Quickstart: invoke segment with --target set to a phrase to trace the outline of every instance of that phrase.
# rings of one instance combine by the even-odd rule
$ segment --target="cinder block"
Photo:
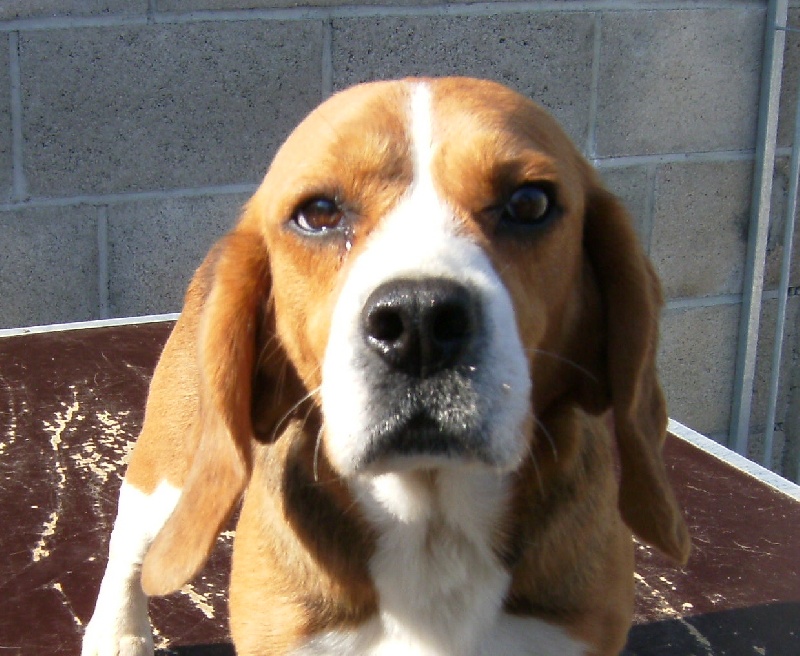
[[[26,170],[31,193],[36,196],[91,194],[255,182],[260,180],[275,150],[299,118],[320,101],[322,25],[310,21],[274,22],[269,21],[174,24],[27,32],[20,36],[25,120]]]
[[[653,154],[751,149],[755,142],[764,20],[764,7],[738,6],[721,9],[609,12],[603,15],[597,122],[597,153],[602,156]]]
[[[147,10],[147,0],[85,0],[65,2],[61,0],[4,0],[0,5],[0,20],[27,18],[75,17],[120,15],[144,15]]]
[[[749,215],[752,164],[749,160],[726,162],[678,163],[661,166],[657,172],[651,255],[664,285],[667,298],[688,298],[741,293],[745,261]]]
[[[464,75],[497,80],[542,103],[552,111],[581,148],[585,144],[588,128],[594,31],[594,17],[581,13],[523,13],[510,15],[455,17],[384,17],[337,20],[333,23],[333,57],[334,87],[340,89],[355,83],[380,78],[395,78],[413,75]]]
[[[669,416],[700,432],[709,435],[728,432],[730,423],[740,305],[736,304],[687,309],[667,310],[663,313],[659,354],[659,370],[667,399]]]
[[[616,194],[625,205],[630,215],[645,250],[649,250],[650,233],[650,223],[648,215],[651,211],[649,207],[650,184],[647,166],[629,166],[617,168],[600,168],[599,171],[604,182],[612,192]]]
[[[98,260],[96,208],[85,206],[29,209],[0,213],[0,232],[2,243],[0,254],[0,320],[1,327],[16,327],[85,320],[98,318],[99,304],[98,279]]]
[[[214,242],[234,226],[248,197],[245,193],[210,197],[182,198],[134,202],[129,204],[113,205],[108,208],[108,262],[110,315],[115,316],[134,316],[181,311],[185,290],[191,277]]]
[[[8,35],[3,35],[0,39],[0,198],[6,200],[10,198],[12,194],[13,177],[12,166],[12,132],[9,64],[9,50]]]

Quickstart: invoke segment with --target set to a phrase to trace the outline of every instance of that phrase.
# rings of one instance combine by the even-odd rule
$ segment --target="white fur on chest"
[[[432,474],[428,472],[389,474],[360,481],[356,492],[368,519],[379,530],[378,546],[369,566],[379,595],[379,615],[355,631],[331,632],[314,637],[295,656],[362,654],[366,656],[502,656],[514,654],[537,654],[543,656],[581,656],[586,650],[561,629],[532,618],[515,618],[502,612],[502,604],[510,579],[492,550],[492,540],[508,491],[508,477],[478,468],[455,468]]]
[[[380,598],[382,645],[395,645],[407,653],[430,654],[472,654],[479,639],[496,621],[509,581],[509,575],[501,566],[492,548],[492,539],[507,496],[507,477],[478,468],[454,468],[436,472],[412,472],[379,476],[365,481],[359,495],[367,516],[379,531],[378,546],[369,566]]]

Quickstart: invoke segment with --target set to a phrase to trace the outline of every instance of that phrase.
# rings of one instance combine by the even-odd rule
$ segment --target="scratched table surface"
[[[0,339],[0,655],[79,655],[81,630],[90,617],[100,581],[124,465],[140,426],[149,378],[172,324],[163,322],[6,336]],[[800,655],[800,502],[676,437],[670,437],[665,448],[670,474],[690,524],[695,549],[686,568],[675,568],[649,548],[637,546],[637,608],[625,656]],[[226,593],[232,533],[226,531],[205,571],[176,595],[150,601],[158,653],[190,656],[233,655],[227,625]]]

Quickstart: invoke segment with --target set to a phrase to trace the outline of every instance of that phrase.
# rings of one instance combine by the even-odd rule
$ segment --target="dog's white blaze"
[[[153,653],[152,635],[147,609],[147,598],[142,589],[140,577],[142,563],[148,548],[173,511],[179,499],[181,491],[163,480],[151,495],[147,495],[124,481],[121,486],[117,515],[110,541],[108,564],[102,580],[93,616],[86,629],[83,641],[81,656],[102,656],[106,654],[127,654],[144,655]]]
[[[425,188],[430,193],[435,194],[431,169],[431,165],[433,157],[433,131],[431,111],[431,95],[429,87],[424,84],[416,84],[413,89],[411,99],[411,143],[414,166],[414,183],[418,189]]]
[[[369,566],[380,598],[379,617],[352,634],[331,633],[314,639],[299,654],[412,654],[424,656],[519,653],[519,643],[507,629],[501,606],[510,581],[493,550],[493,539],[508,498],[508,476],[500,471],[513,469],[525,453],[523,427],[530,411],[530,378],[510,296],[483,250],[460,230],[453,211],[437,191],[430,166],[436,150],[429,88],[419,83],[412,88],[410,126],[415,178],[399,204],[384,218],[351,268],[334,311],[329,340],[324,358],[321,394],[328,456],[341,473],[352,477],[353,490],[380,537]],[[477,391],[489,401],[487,446],[499,469],[456,462],[432,474],[418,471],[373,475],[355,470],[367,442],[371,397],[362,364],[364,349],[360,326],[361,311],[370,293],[380,285],[399,278],[422,279],[431,277],[447,278],[467,285],[480,299],[486,332],[486,349],[475,377]],[[526,620],[526,636],[547,639],[554,635],[555,655],[581,654],[560,630],[536,620]],[[506,653],[497,649],[508,644]]]

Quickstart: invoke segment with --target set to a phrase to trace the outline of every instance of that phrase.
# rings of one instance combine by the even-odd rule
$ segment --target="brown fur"
[[[197,272],[187,294],[183,314],[166,346],[152,383],[144,427],[126,479],[148,493],[164,478],[184,490],[178,506],[148,553],[141,578],[148,594],[170,593],[198,572],[223,524],[244,492],[246,496],[237,532],[231,590],[232,631],[240,653],[280,654],[314,631],[358,624],[377,611],[377,598],[366,567],[375,540],[347,488],[316,444],[321,424],[316,390],[331,316],[339,288],[372,229],[400,197],[412,178],[403,108],[408,92],[403,82],[360,86],[331,99],[301,124],[278,155],[237,228],[217,245]],[[513,575],[506,610],[559,622],[602,654],[616,654],[624,643],[633,603],[631,531],[680,563],[688,558],[689,538],[660,457],[667,415],[654,364],[661,296],[658,282],[624,211],[549,115],[536,105],[493,83],[447,78],[432,82],[436,137],[443,144],[434,161],[435,183],[456,213],[463,230],[485,249],[514,300],[520,335],[529,352],[536,429],[530,435],[530,456],[517,473],[513,497],[496,541],[498,554]],[[559,188],[565,216],[538,239],[525,241],[496,238],[486,207],[527,179],[549,180]],[[322,192],[353,200],[359,219],[348,251],[335,246],[309,247],[283,225],[299,201]],[[614,443],[620,456],[621,478],[617,485],[613,464]],[[606,429],[605,411],[613,410],[613,435]]]

